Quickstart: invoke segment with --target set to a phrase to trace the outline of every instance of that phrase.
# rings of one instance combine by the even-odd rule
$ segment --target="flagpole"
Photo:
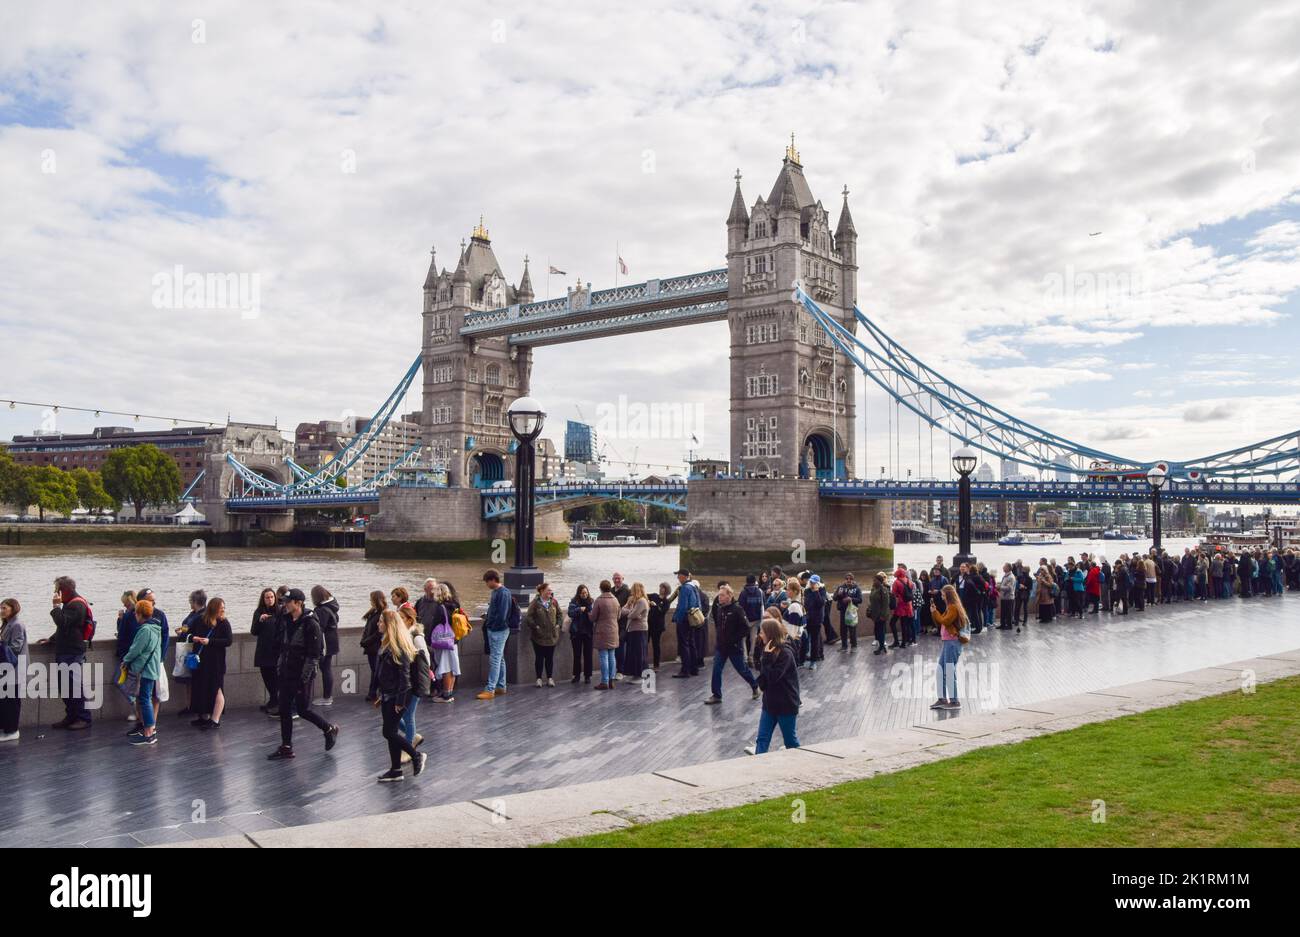
[[[548,301],[550,298],[550,279],[551,275],[550,271],[552,269],[548,254],[547,263],[548,268],[547,283],[547,293],[546,297]]]
[[[619,263],[621,259],[621,256],[619,252],[619,244],[616,240],[616,261],[614,275],[614,286],[617,287],[618,283]]]

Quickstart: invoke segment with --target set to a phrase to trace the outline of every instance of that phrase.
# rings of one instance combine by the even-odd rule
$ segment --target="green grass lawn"
[[[564,841],[559,846],[641,847],[1050,846],[1296,846],[1300,833],[1300,677],[1259,685],[1255,694],[1232,693],[1103,722],[1010,745],[991,747],[896,773],[759,803]],[[792,822],[796,798],[805,802],[805,822]],[[1094,801],[1105,801],[1105,822],[1094,822]]]

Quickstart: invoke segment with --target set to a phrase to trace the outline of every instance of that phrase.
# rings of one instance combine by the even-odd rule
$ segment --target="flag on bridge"
[[[566,272],[550,264],[548,271],[548,275],[567,275]]]
[[[619,256],[618,259],[619,270],[622,275],[628,275],[628,269],[626,264],[621,256]]]

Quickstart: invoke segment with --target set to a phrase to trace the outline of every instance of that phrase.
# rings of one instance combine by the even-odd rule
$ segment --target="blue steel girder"
[[[202,469],[195,478],[186,488],[181,495],[180,501],[190,501],[194,500],[193,493],[194,490],[204,478],[206,474],[206,469]]]
[[[538,512],[576,507],[608,500],[623,500],[662,508],[682,513],[686,511],[686,483],[666,483],[662,484],[588,485],[553,485],[537,486],[535,493],[535,507]],[[483,518],[498,519],[513,516],[515,512],[515,492],[513,486],[482,490]]]
[[[972,501],[1060,502],[1148,502],[1152,491],[1145,481],[1123,482],[1070,482],[1048,481],[1006,482],[978,482],[973,480],[971,486]],[[1161,501],[1187,503],[1300,504],[1300,482],[1281,482],[1170,481],[1161,491]],[[856,500],[957,500],[959,484],[955,481],[902,481],[890,479],[856,480],[819,482],[819,495],[824,498]]]
[[[727,319],[728,308],[726,300],[711,301],[664,309],[637,311],[596,320],[585,320],[557,325],[542,329],[510,334],[508,344],[535,347],[636,332],[641,333],[661,329]]]
[[[628,313],[679,307],[726,299],[728,288],[727,269],[722,268],[680,276],[657,279],[596,291],[578,291],[561,298],[468,313],[460,332],[461,336],[474,338],[495,337],[602,319]]]

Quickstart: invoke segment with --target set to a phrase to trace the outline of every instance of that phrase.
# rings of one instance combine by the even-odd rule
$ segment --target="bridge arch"
[[[806,435],[800,448],[799,469],[799,477],[804,478],[829,479],[835,477],[835,458],[832,433],[829,428],[819,427]]]
[[[503,453],[490,450],[483,450],[472,453],[467,459],[465,476],[469,481],[471,487],[480,488],[490,487],[496,482],[505,480],[505,462]]]

